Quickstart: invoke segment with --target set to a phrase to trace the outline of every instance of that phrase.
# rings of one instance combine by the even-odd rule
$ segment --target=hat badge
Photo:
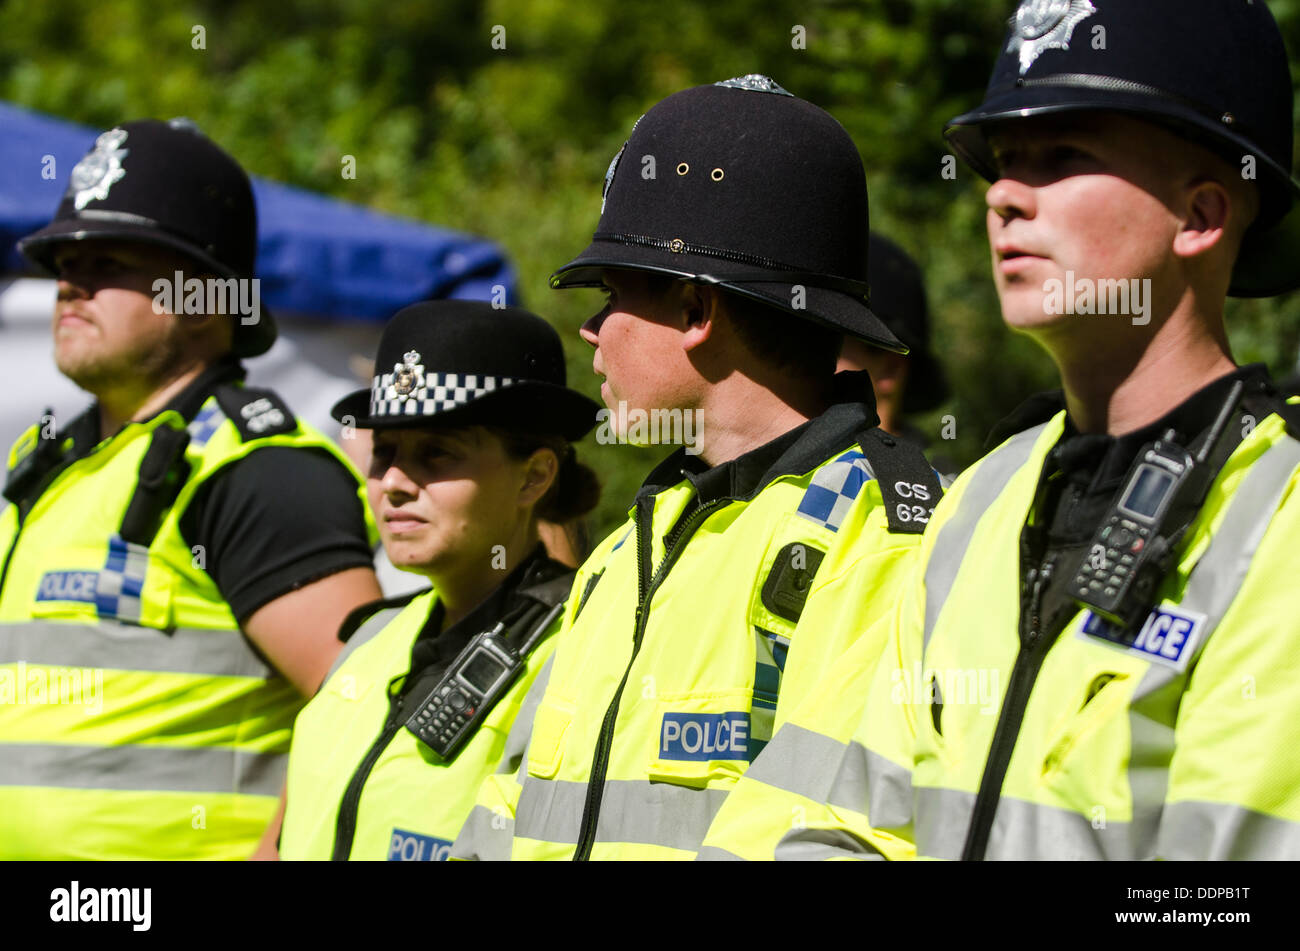
[[[393,397],[399,400],[404,400],[423,385],[424,367],[420,364],[421,356],[416,350],[406,352],[403,356],[403,363],[394,364],[391,386]]]
[[[793,98],[793,94],[782,87],[771,78],[765,75],[757,73],[751,73],[743,76],[715,82],[714,86],[743,89],[749,91],[764,92],[787,96]]]
[[[92,200],[104,201],[108,196],[111,186],[126,175],[120,161],[128,154],[129,150],[121,148],[129,134],[124,130],[116,128],[99,135],[92,150],[79,161],[72,171],[69,188],[75,191],[74,205],[79,212]]]
[[[1095,5],[1089,0],[1023,0],[1012,21],[1012,36],[1006,52],[1019,52],[1020,72],[1022,76],[1043,52],[1050,49],[1068,49],[1072,33],[1079,22],[1097,12]]]

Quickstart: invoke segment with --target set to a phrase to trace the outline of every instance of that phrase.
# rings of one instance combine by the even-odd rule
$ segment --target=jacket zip
[[[1044,659],[1058,632],[1053,630],[1056,624],[1045,625],[1041,612],[1043,595],[1052,578],[1055,558],[1049,556],[1032,575],[1032,586],[1028,610],[1021,615],[1028,618],[1027,630],[1022,630],[1022,644],[1014,664],[1009,685],[981,780],[961,858],[965,861],[983,861],[1006,774],[1033,687]]]
[[[389,689],[390,709],[383,729],[355,771],[341,799],[336,825],[335,841],[331,861],[345,861],[349,859],[354,839],[360,798],[365,784],[375,764],[402,726],[400,712],[402,701],[400,693],[394,693],[391,684]]]
[[[593,848],[615,725],[622,694],[639,651],[648,619],[650,600],[671,569],[690,537],[709,514],[729,501],[725,499],[704,504],[691,513],[666,540],[664,558],[653,577],[649,577],[654,503],[654,498],[646,498],[637,502],[636,531],[638,577],[638,602],[636,610],[632,652],[623,676],[607,710],[596,746],[574,861],[588,861]]]

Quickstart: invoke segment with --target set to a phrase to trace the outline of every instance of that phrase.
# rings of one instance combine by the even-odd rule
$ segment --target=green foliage
[[[921,425],[937,436],[944,413],[956,416],[958,439],[949,452],[963,463],[976,457],[988,428],[1032,391],[1055,386],[1055,370],[1035,345],[1004,330],[989,274],[981,182],[959,164],[956,181],[941,177],[943,123],[978,102],[1013,0],[773,0],[763,3],[628,0],[615,4],[577,4],[548,0],[352,0],[147,4],[132,0],[4,2],[0,52],[0,97],[102,128],[132,117],[187,115],[258,174],[408,216],[492,237],[506,249],[518,268],[524,302],[553,321],[567,341],[570,381],[596,399],[598,384],[576,327],[600,305],[595,291],[549,292],[546,276],[585,245],[596,223],[604,170],[638,115],[662,97],[687,86],[760,71],[835,114],[858,143],[868,172],[873,225],[916,255],[927,276],[937,352],[948,368],[957,397]],[[1228,316],[1237,355],[1286,373],[1300,344],[1300,299],[1230,302]],[[663,452],[588,442],[582,455],[604,475],[607,489],[595,526],[599,534],[623,516],[641,479]],[[1271,4],[1292,49],[1300,49],[1300,2],[1276,0]],[[340,177],[342,155],[356,156],[356,180]],[[796,24],[806,31],[806,49],[791,45]],[[505,49],[491,46],[496,25],[505,27]],[[194,27],[202,25],[206,48],[194,49]]]

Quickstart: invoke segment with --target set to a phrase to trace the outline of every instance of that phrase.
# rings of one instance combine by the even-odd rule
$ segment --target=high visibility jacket
[[[529,689],[550,658],[554,639],[548,636],[529,655],[525,669],[454,758],[445,762],[404,726],[404,720],[393,716],[391,700],[410,673],[412,647],[437,603],[437,593],[429,590],[404,605],[378,611],[353,634],[329,678],[297,718],[289,763],[286,810],[279,851],[282,859],[329,859],[335,855],[341,812],[352,824],[352,845],[346,857],[365,860],[426,861],[446,859],[453,839],[469,814],[482,780],[500,768],[513,773],[520,761],[527,731],[510,732]],[[559,624],[558,618],[550,626],[552,634]]]
[[[864,636],[844,665],[794,714],[733,795],[711,830],[703,857],[807,858],[853,856],[961,858],[977,821],[988,834],[982,857],[1003,859],[1300,858],[1300,694],[1300,603],[1294,587],[1294,540],[1300,530],[1300,445],[1276,414],[1267,416],[1232,453],[1182,542],[1137,642],[1127,649],[1099,636],[1099,621],[1081,609],[1047,649],[1035,674],[1020,641],[1021,571],[1019,545],[1047,454],[1062,435],[1064,414],[1010,439],[957,480],[936,511],[897,615]],[[1000,756],[1007,765],[999,795],[979,795],[982,777]]]
[[[325,436],[284,414],[268,400],[249,398],[240,430],[213,394],[188,424],[179,411],[169,408],[146,422],[133,422],[57,472],[33,502],[8,505],[0,514],[0,855],[8,859],[247,858],[278,806],[293,719],[305,701],[292,685],[265,662],[244,636],[205,566],[205,552],[191,550],[179,528],[180,517],[202,486],[223,467],[265,446],[286,446],[328,451],[356,477],[355,470]],[[143,456],[160,428],[189,429],[188,474],[148,546],[123,539],[119,531],[138,485]],[[35,426],[21,438],[8,458],[11,474],[34,449],[40,436]],[[359,477],[357,503],[369,515]],[[249,424],[267,433],[253,437]]]
[[[691,859],[721,802],[771,735],[780,700],[813,678],[800,670],[823,663],[848,643],[799,645],[790,641],[807,588],[823,582],[819,561],[837,534],[855,536],[873,564],[871,599],[882,610],[891,602],[920,535],[890,532],[874,467],[852,440],[867,424],[860,412],[852,420],[819,418],[742,497],[724,494],[697,506],[693,480],[643,489],[625,525],[602,543],[578,573],[548,681],[542,683],[525,762],[517,776],[490,776],[452,852],[457,857],[536,859]],[[937,479],[915,449],[915,454],[937,494]],[[916,506],[917,529],[928,507]]]

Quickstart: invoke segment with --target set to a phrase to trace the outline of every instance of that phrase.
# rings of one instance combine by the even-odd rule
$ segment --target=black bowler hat
[[[441,426],[491,425],[540,434],[558,434],[573,442],[595,427],[599,404],[566,386],[565,360],[559,335],[545,320],[530,312],[517,307],[496,308],[485,302],[442,300],[418,302],[397,312],[381,333],[372,387],[351,393],[330,410],[336,420],[365,429]]]
[[[1088,109],[1122,112],[1160,125],[1221,155],[1233,167],[1243,168],[1245,156],[1253,156],[1261,199],[1260,215],[1248,231],[1237,261],[1229,294],[1241,297],[1271,296],[1300,286],[1300,216],[1295,209],[1300,186],[1291,176],[1293,137],[1293,92],[1288,59],[1278,27],[1262,0],[1024,0],[1011,20],[1008,41],[996,64],[981,106],[950,121],[946,134],[950,146],[982,176],[991,181],[999,176],[985,133],[988,122]]]
[[[241,166],[186,119],[166,121],[144,120],[127,122],[101,134],[90,152],[73,167],[67,188],[50,224],[18,242],[19,251],[42,270],[56,275],[55,250],[63,242],[97,239],[113,239],[160,245],[182,253],[206,270],[225,278],[253,279],[257,244],[257,217],[251,182]],[[238,356],[254,356],[269,350],[277,334],[271,313],[262,307],[255,323],[236,322],[233,349]]]
[[[603,268],[628,268],[666,274],[696,282],[714,284],[893,351],[906,349],[869,308],[866,270],[868,203],[864,169],[855,144],[839,123],[821,108],[791,95],[767,77],[753,75],[685,90],[666,98],[640,118],[607,172],[600,220],[591,245],[551,276],[551,287],[597,286]]]
[[[912,258],[896,244],[873,231],[869,237],[869,259],[868,270],[872,292],[872,309],[907,346],[909,367],[902,408],[904,413],[924,412],[935,408],[947,399],[950,391],[943,368],[931,352],[928,307],[920,268]]]

